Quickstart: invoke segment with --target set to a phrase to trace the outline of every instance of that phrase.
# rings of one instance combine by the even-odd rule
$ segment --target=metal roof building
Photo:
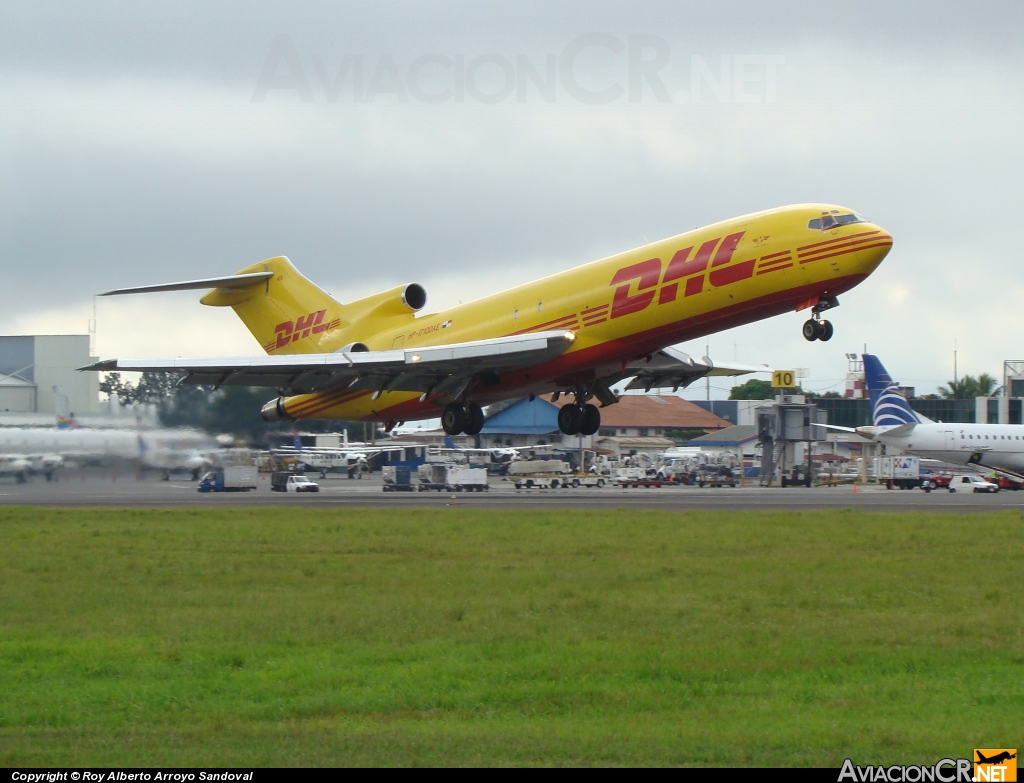
[[[689,446],[735,448],[758,440],[758,428],[753,425],[737,425],[689,440]]]
[[[757,425],[737,425],[690,440],[688,445],[712,451],[723,450],[736,454],[741,454],[747,457],[753,457],[760,444]]]
[[[539,436],[548,436],[553,434],[555,438],[545,438],[548,442],[561,440],[557,422],[559,408],[543,398],[536,398],[531,401],[526,398],[487,418],[481,433],[482,438],[488,442],[493,442],[497,445],[533,445]],[[514,443],[510,443],[508,436],[519,436]]]
[[[691,429],[706,430],[719,430],[729,426],[729,422],[679,397],[631,394],[622,396],[618,403],[601,409],[602,424],[597,436],[583,438],[583,445],[588,447],[605,438],[620,438],[645,439],[644,446],[651,449],[656,444],[661,449],[674,444],[664,439],[666,431]],[[538,397],[533,400],[522,400],[488,418],[481,432],[481,443],[488,445],[522,446],[543,443],[564,445],[576,448],[580,442],[580,436],[563,436],[558,430],[557,413],[563,405],[574,402],[574,397],[563,397],[553,404],[548,397]]]
[[[621,397],[618,403],[601,409],[602,420],[599,436],[664,437],[667,430],[721,430],[730,426],[730,422],[701,407],[678,396],[642,395],[628,394]],[[560,406],[573,402],[573,397],[562,397],[553,404]]]

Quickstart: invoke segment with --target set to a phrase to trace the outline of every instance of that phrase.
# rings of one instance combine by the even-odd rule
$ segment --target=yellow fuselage
[[[484,404],[507,398],[571,388],[621,371],[627,362],[673,344],[811,305],[820,297],[834,297],[858,284],[878,266],[892,246],[892,236],[871,222],[856,222],[824,230],[807,227],[810,220],[832,212],[851,213],[834,205],[814,204],[786,207],[748,215],[701,228],[433,314],[391,318],[380,332],[362,338],[372,351],[472,341],[534,331],[567,329],[577,336],[570,350],[544,365],[521,368],[470,389],[472,400]],[[374,400],[370,391],[337,390],[287,398],[283,405],[294,418],[395,421],[439,416],[439,406],[415,393],[385,392]],[[320,341],[318,351],[336,350],[347,342],[351,329]]]

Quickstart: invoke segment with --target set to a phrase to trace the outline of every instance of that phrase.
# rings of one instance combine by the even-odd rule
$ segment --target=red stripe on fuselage
[[[858,274],[809,284],[738,303],[707,313],[678,321],[626,337],[610,340],[557,357],[543,365],[518,369],[501,374],[502,383],[492,387],[473,389],[473,397],[478,403],[485,404],[514,396],[551,391],[556,387],[553,378],[572,386],[572,378],[590,380],[617,372],[623,361],[655,352],[667,346],[791,311],[802,301],[826,295],[836,296],[852,288],[866,278],[867,274]],[[376,420],[411,420],[438,416],[439,409],[430,402],[419,403],[417,397],[378,411]]]
[[[367,392],[361,389],[353,391],[347,388],[343,388],[321,394],[316,394],[293,407],[284,406],[288,415],[300,416],[307,415],[314,411],[319,410],[324,406],[329,407],[355,398]]]
[[[846,241],[862,237],[872,236],[881,233],[879,229],[874,231],[864,232],[831,239],[796,248],[799,253],[810,249]]]
[[[366,390],[360,390],[350,396],[338,398],[322,399],[316,401],[318,404],[305,410],[300,414],[296,414],[286,408],[288,413],[299,418],[308,418],[331,408],[351,402],[363,396],[373,393]]]
[[[859,245],[853,248],[843,249],[836,252],[816,256],[812,258],[801,258],[799,263],[803,264],[810,263],[815,261],[855,253],[867,249],[879,247],[888,247],[892,245],[892,241],[883,241],[865,245]]]
[[[880,237],[868,237],[817,249],[800,255],[801,260],[816,260],[817,258],[841,248],[853,248],[857,249],[868,244],[879,241]]]
[[[556,329],[564,327],[568,327],[575,324],[577,320],[577,313],[572,315],[563,317],[531,327],[510,333],[510,335],[515,335],[548,329]]]
[[[782,264],[760,269],[756,274],[761,275],[793,267],[795,265],[790,261]]]

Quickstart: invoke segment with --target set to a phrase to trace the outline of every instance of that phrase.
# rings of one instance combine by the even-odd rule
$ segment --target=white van
[[[975,493],[992,493],[1000,491],[998,485],[979,476],[975,475],[956,475],[951,480],[949,486],[949,492],[955,492],[959,490],[966,491],[971,491]]]

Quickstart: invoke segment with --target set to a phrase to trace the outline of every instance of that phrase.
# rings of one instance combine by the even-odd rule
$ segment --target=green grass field
[[[163,765],[534,764],[837,765],[848,755],[860,764],[928,762],[981,747],[1020,747],[1024,708],[1023,515],[1013,512],[971,515],[814,513],[480,512],[469,510],[57,510],[0,508],[0,765]]]

